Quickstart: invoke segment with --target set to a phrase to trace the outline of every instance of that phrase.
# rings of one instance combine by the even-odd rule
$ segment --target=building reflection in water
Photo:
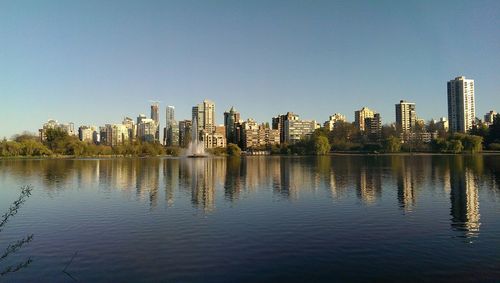
[[[215,208],[215,194],[216,186],[220,180],[224,180],[226,161],[225,159],[209,158],[205,158],[201,159],[189,159],[185,160],[185,169],[189,171],[186,177],[190,176],[190,180],[186,179],[191,189],[191,201],[193,205],[198,208],[202,208],[206,212],[212,212]]]
[[[451,185],[450,199],[451,203],[451,213],[452,228],[458,231],[463,231],[465,237],[473,237],[478,236],[479,232],[480,224],[479,203],[478,188],[476,184],[475,176],[471,169],[467,168],[461,170],[452,170],[450,183]]]
[[[138,159],[134,160],[135,170],[137,178],[136,179],[136,192],[137,196],[141,199],[148,199],[149,203],[152,208],[156,207],[158,203],[159,184],[160,170],[160,159],[155,158],[150,160],[146,159]]]
[[[180,182],[179,184],[179,179],[181,175],[180,168],[180,159],[164,159],[162,163],[163,163],[163,174],[165,186],[165,200],[168,206],[172,206],[174,204],[175,196],[175,190],[179,188]]]
[[[465,232],[466,237],[478,235],[480,227],[479,198],[479,187],[483,188],[492,198],[500,200],[500,166],[495,157],[479,156],[387,156],[281,157],[265,157],[188,159],[184,158],[128,158],[85,160],[0,160],[0,164],[5,169],[0,172],[0,177],[36,181],[50,196],[61,190],[76,188],[83,189],[95,188],[101,192],[121,191],[146,202],[154,209],[163,199],[169,207],[178,199],[186,199],[195,207],[207,212],[215,210],[218,190],[223,201],[237,202],[243,194],[252,194],[267,190],[274,195],[284,199],[299,200],[301,195],[315,194],[323,190],[333,199],[358,197],[362,204],[373,204],[385,193],[394,194],[400,207],[406,212],[417,210],[417,198],[424,187],[428,198],[435,193],[450,199],[451,226],[453,230]],[[390,191],[394,183],[396,191]],[[160,186],[165,187],[160,192]]]

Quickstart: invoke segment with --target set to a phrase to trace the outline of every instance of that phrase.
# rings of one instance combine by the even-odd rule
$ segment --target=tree
[[[471,152],[472,153],[481,152],[483,145],[482,147],[483,138],[480,136],[470,135],[466,135],[463,139],[463,143],[464,149]]]
[[[454,139],[449,142],[449,144],[448,149],[454,153],[458,153],[462,152],[463,148],[462,142],[461,141],[457,139]]]
[[[58,151],[59,153],[63,153],[64,151],[64,147],[65,141],[68,136],[67,132],[61,129],[57,128],[53,129],[47,129],[45,132],[45,138],[46,136],[45,142],[48,147],[52,150],[54,151]]]
[[[383,143],[383,147],[384,151],[393,153],[398,152],[401,150],[401,141],[400,139],[395,137],[396,136],[390,136],[390,137],[386,139]]]
[[[328,140],[325,136],[319,136],[312,139],[314,146],[314,154],[319,155],[325,155],[329,153],[331,148],[331,147]]]
[[[238,145],[231,143],[230,142],[227,146],[227,154],[230,156],[237,156],[241,155],[241,150],[239,146],[238,148]]]

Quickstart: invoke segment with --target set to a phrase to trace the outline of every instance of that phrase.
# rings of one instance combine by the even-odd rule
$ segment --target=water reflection
[[[240,158],[170,159],[153,158],[141,159],[61,160],[0,160],[0,180],[10,176],[15,176],[22,180],[32,179],[41,182],[40,186],[51,196],[63,190],[97,188],[102,192],[121,191],[147,203],[153,210],[164,201],[170,207],[187,195],[193,208],[208,213],[216,211],[218,201],[236,203],[245,194],[269,193],[279,199],[299,201],[306,195],[325,194],[335,203],[347,198],[358,198],[360,205],[374,205],[384,197],[393,200],[405,214],[419,209],[419,199],[423,190],[448,197],[450,202],[451,227],[466,237],[477,236],[481,225],[479,209],[481,188],[487,190],[486,195],[500,200],[500,156],[430,156],[345,156],[323,157],[255,157]]]
[[[480,221],[478,187],[477,188],[475,177],[471,169],[467,168],[465,170],[455,171],[451,174],[451,191],[450,195],[451,205],[452,227],[460,231],[464,231],[466,237],[477,236],[479,233]]]

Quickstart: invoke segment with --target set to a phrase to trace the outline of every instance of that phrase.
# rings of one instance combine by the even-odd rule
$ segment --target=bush
[[[491,150],[500,150],[500,143],[491,143],[488,148]]]
[[[231,156],[237,156],[241,155],[241,150],[238,146],[238,145],[231,143],[230,142],[227,146],[226,150],[228,155]]]

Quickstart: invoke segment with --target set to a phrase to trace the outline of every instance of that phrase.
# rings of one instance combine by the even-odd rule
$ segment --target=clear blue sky
[[[500,1],[254,1],[185,1],[46,1],[0,0],[0,137],[9,137],[24,130],[35,131],[50,117],[62,122],[98,125],[121,122],[124,116],[136,117],[140,112],[149,115],[149,99],[160,100],[163,127],[166,105],[175,105],[177,119],[190,118],[191,106],[208,97],[216,103],[217,123],[222,123],[223,112],[234,105],[245,119],[251,117],[263,122],[270,121],[272,116],[289,111],[297,112],[302,118],[324,121],[333,113],[342,112],[352,122],[354,110],[367,106],[381,113],[384,124],[394,121],[394,104],[403,99],[417,103],[417,115],[427,120],[447,115],[446,81],[462,74],[476,80],[476,113],[480,118],[488,109],[500,110]]]

